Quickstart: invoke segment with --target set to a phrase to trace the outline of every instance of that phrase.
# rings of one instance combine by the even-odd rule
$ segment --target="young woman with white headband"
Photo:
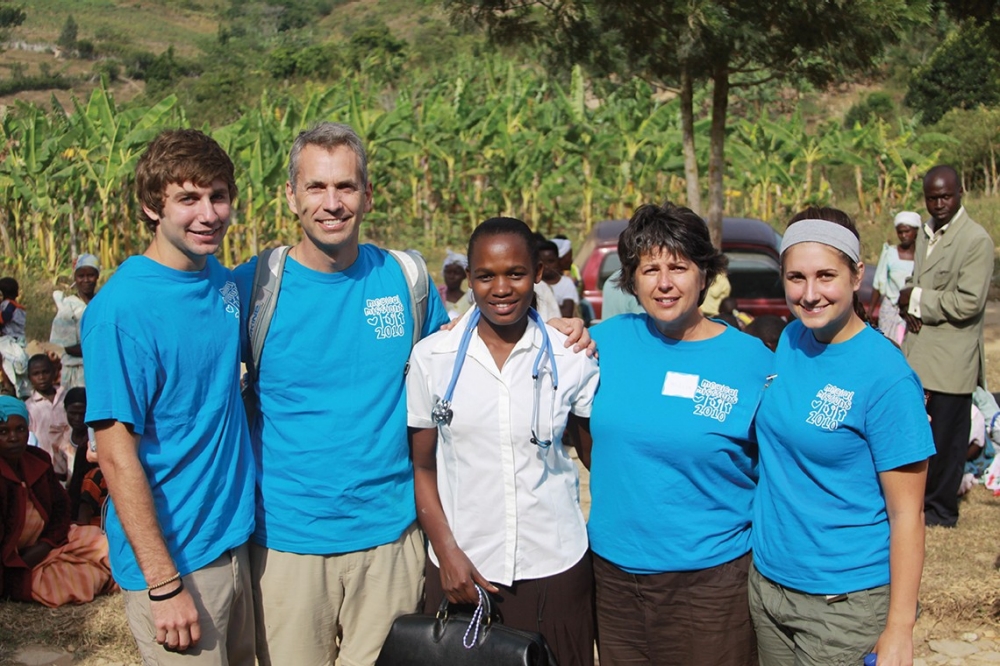
[[[860,664],[868,653],[876,652],[879,666],[912,665],[912,637],[924,551],[923,495],[928,458],[935,451],[924,409],[922,386],[898,349],[866,322],[857,294],[863,274],[858,233],[848,214],[832,208],[810,208],[791,219],[781,246],[781,264],[787,303],[797,319],[783,331],[776,353],[774,379],[762,399],[756,422],[760,453],[760,479],[754,504],[753,543],[754,565],[750,574],[750,604],[756,632],[761,666]]]

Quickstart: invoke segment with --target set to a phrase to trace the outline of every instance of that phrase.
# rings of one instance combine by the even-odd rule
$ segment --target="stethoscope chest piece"
[[[437,401],[432,410],[431,416],[435,424],[439,425],[450,425],[453,418],[453,411],[451,408],[451,401],[442,399]]]
[[[552,443],[552,436],[545,440],[538,436],[540,389],[539,377],[542,371],[542,359],[547,356],[549,360],[549,371],[552,388],[552,403],[550,407],[550,433],[554,419],[555,392],[558,386],[558,371],[552,346],[543,321],[534,309],[528,309],[528,315],[540,329],[543,341],[532,367],[532,381],[535,386],[531,429],[532,433],[531,442],[546,450]],[[457,382],[468,351],[473,332],[480,319],[481,313],[477,308],[471,314],[460,342],[450,380],[444,395],[436,401],[431,413],[432,420],[439,426],[449,426],[453,418],[452,400]]]

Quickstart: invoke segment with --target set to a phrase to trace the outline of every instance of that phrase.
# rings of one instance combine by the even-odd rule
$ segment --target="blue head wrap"
[[[27,408],[24,402],[12,396],[2,395],[0,398],[0,420],[7,422],[12,415],[21,416],[27,424],[29,421],[29,416]]]

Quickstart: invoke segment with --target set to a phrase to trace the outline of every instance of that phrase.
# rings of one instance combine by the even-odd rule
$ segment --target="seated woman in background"
[[[564,336],[542,322],[532,305],[534,285],[542,274],[537,247],[528,226],[513,218],[493,218],[480,224],[470,238],[468,279],[477,304],[449,331],[438,332],[414,346],[406,382],[418,519],[430,542],[426,571],[426,612],[435,613],[443,597],[454,603],[478,603],[478,586],[491,594],[506,626],[543,634],[561,666],[593,665],[592,571],[583,514],[579,506],[577,467],[560,441],[569,414],[586,417],[599,378],[595,360],[563,348]]]
[[[726,267],[726,259],[712,244],[706,223],[690,209],[669,204],[640,206],[619,238],[618,251],[622,266],[618,287],[638,300],[643,313],[618,315],[590,329],[600,351],[601,378],[589,423],[593,453],[583,432],[580,460],[590,464],[592,504],[589,529],[595,572],[600,658],[601,665],[636,664],[720,666],[756,666],[757,656],[747,597],[752,505],[756,479],[755,411],[771,372],[773,355],[761,342],[732,326],[710,319],[699,309],[712,285]]]
[[[754,501],[753,562],[750,578],[751,611],[757,633],[761,666],[860,664],[869,652],[876,652],[878,666],[897,666],[913,664],[913,635],[924,552],[924,494],[928,457],[935,453],[920,381],[898,348],[868,325],[857,294],[863,277],[858,231],[847,213],[831,208],[809,208],[791,219],[781,244],[781,269],[787,304],[796,318],[782,331],[775,358],[775,379],[761,402],[756,425],[760,452],[760,481]]]
[[[23,402],[8,396],[0,396],[0,531],[0,596],[20,601],[36,601],[50,607],[92,601],[96,595],[116,589],[109,569],[107,540],[98,527],[71,525],[68,496],[56,478],[49,455],[37,447],[28,447],[28,412]]]

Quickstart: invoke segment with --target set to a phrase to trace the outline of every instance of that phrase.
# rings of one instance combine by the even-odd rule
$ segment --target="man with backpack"
[[[373,664],[395,616],[417,610],[423,582],[424,543],[416,524],[412,467],[408,456],[404,376],[412,343],[450,321],[420,259],[406,253],[392,253],[359,241],[360,226],[373,201],[365,151],[358,135],[348,126],[327,122],[299,135],[291,150],[286,196],[303,229],[301,241],[236,269],[235,274],[251,331],[244,353],[257,403],[251,434],[257,462],[256,528],[250,545],[257,617],[258,657],[261,666],[292,664],[333,664],[338,655],[344,665]]]

